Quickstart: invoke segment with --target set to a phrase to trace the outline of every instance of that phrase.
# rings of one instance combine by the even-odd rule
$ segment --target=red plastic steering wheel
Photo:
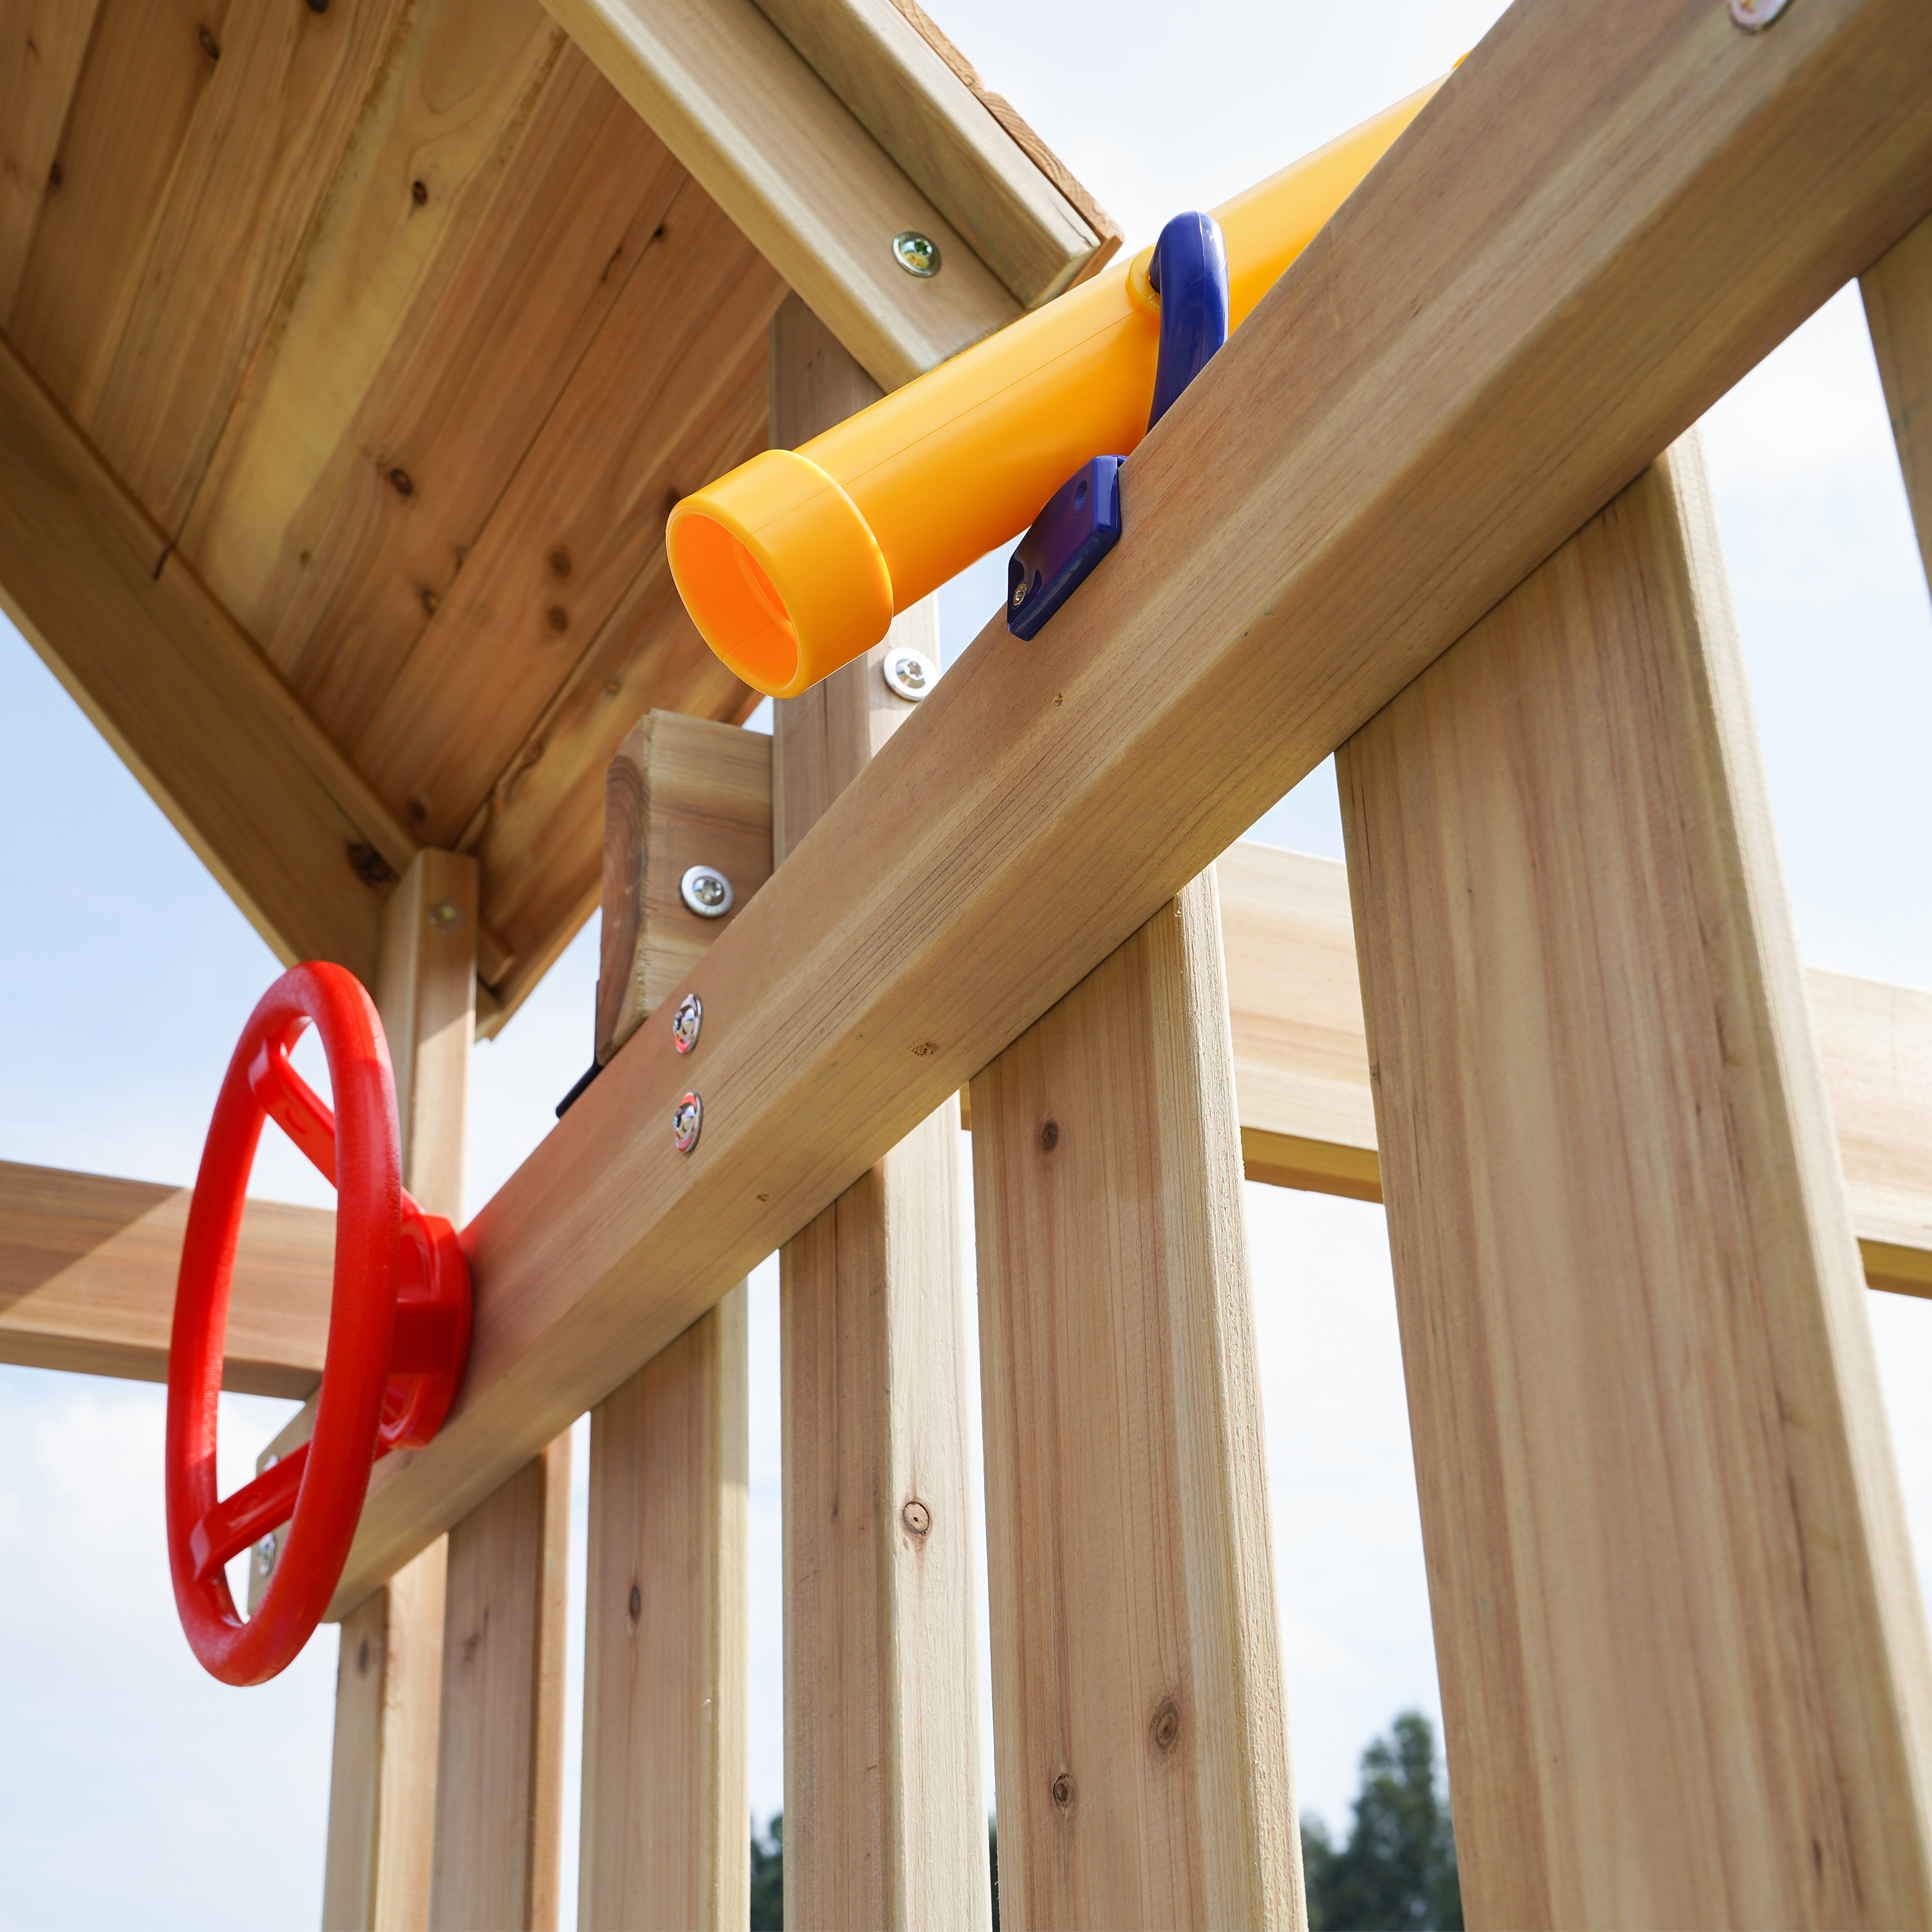
[[[388,1053],[374,1003],[354,975],[333,964],[311,963],[291,968],[269,988],[250,1016],[227,1070],[212,1118],[190,1210],[178,1280],[169,1364],[165,1476],[168,1544],[177,1607],[190,1647],[208,1672],[231,1685],[263,1683],[291,1663],[322,1617],[345,1565],[374,1461],[394,1449],[426,1443],[446,1415],[466,1366],[472,1321],[467,1259],[448,1222],[422,1211],[402,1188],[397,1107]],[[224,1502],[216,1497],[218,1404],[232,1276],[248,1180],[265,1118],[274,1119],[338,1190],[334,1282],[327,1352],[312,1438]],[[222,1567],[230,1558],[286,1522],[292,1526],[254,1616],[238,1617]],[[320,1034],[337,1105],[332,1113],[290,1066],[288,1052],[309,1023]]]

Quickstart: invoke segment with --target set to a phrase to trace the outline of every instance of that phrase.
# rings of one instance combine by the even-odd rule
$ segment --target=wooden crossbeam
[[[466,1390],[436,1442],[377,1469],[337,1601],[344,1610],[662,1347],[1010,1041],[1538,564],[1803,317],[1924,213],[1932,180],[1932,13],[1901,0],[1796,8],[1768,36],[1739,34],[1722,9],[1661,0],[1597,13],[1555,0],[1519,0],[1135,455],[1124,498],[1128,535],[1034,649],[990,629],[815,829],[704,962],[705,1042],[687,1062],[654,1016],[466,1232],[483,1295]],[[703,1138],[689,1155],[672,1144],[672,1106],[694,1082],[706,1102]]]
[[[1019,315],[1022,304],[752,0],[546,0],[550,11],[706,191],[885,389],[895,388]],[[910,230],[936,243],[942,266],[928,280],[910,275],[894,258],[894,237]]]
[[[142,1380],[165,1381],[176,1277],[191,1190],[0,1161],[0,1362]],[[326,1210],[257,1202],[247,1204],[233,1280],[222,1385],[242,1393],[304,1397],[320,1381],[326,1338],[334,1244],[334,1214]]]

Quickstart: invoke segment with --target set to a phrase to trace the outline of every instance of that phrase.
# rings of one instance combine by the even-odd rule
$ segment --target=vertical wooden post
[[[1472,1924],[1882,1926],[1932,1922],[1928,1648],[1849,1222],[1700,454],[1692,438],[1653,466],[1343,748],[1340,778],[1466,1904]]]
[[[447,1600],[443,1640],[442,1711],[437,1772],[433,1880],[428,1923],[434,1932],[554,1932],[558,1920],[571,1438],[564,1434],[448,1533]]]
[[[1906,235],[1860,278],[1862,293],[1928,580],[1932,580],[1932,218],[1927,218]]]
[[[440,1538],[343,1622],[322,1910],[325,1932],[413,1932],[428,1916],[445,1600],[446,1541]],[[470,1056],[474,1036],[477,862],[465,855],[426,850],[413,862],[385,906],[376,995],[396,1079],[406,1185],[427,1208],[460,1222]]]
[[[1213,872],[1193,883],[974,1079],[972,1088],[1003,1926],[1291,1925],[1304,1922],[1300,1862],[1280,1678],[1232,1053]]]
[[[746,1286],[742,1283],[592,1412],[579,1924],[591,1932],[632,1927],[740,1932],[748,1915],[748,1408]],[[756,734],[669,713],[652,713],[629,734],[608,770],[596,1060],[606,1064],[667,992],[684,980],[724,926],[682,906],[677,884],[687,866],[708,863],[726,873],[742,907],[770,872],[770,746]]]
[[[783,1250],[781,1274],[785,1564],[785,1923],[794,1928],[913,1928],[981,1932],[991,1923],[970,1544],[956,1107],[944,1107]],[[884,686],[878,650],[777,710],[773,772],[775,857],[782,861],[911,708]],[[772,328],[772,437],[792,447],[874,399],[878,391],[795,296],[782,307]],[[937,651],[936,614],[929,602],[896,622],[891,641]]]

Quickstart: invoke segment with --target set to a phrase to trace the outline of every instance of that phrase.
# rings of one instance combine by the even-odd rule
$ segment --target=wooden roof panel
[[[423,844],[474,850],[482,862],[484,1024],[500,1023],[596,902],[604,764],[629,725],[654,707],[740,721],[755,699],[704,646],[671,586],[662,536],[669,502],[766,444],[766,331],[786,288],[777,268],[536,0],[24,0],[0,10],[0,318],[17,364],[11,452],[95,479],[86,503],[10,491],[8,606],[282,955],[338,957],[364,972],[386,880]],[[909,156],[985,230],[986,260],[952,243],[942,283],[911,284],[884,254],[897,209],[930,208],[841,97],[746,0],[678,0],[676,50],[716,133],[790,196],[844,266],[833,273],[894,312],[974,309],[961,340],[1012,311],[986,262],[1023,281],[1064,279],[1097,242],[1050,168],[1022,155],[947,64],[891,16],[880,41],[872,0],[844,6],[884,54],[853,71],[916,122],[920,88],[950,113],[952,163]],[[76,635],[98,548],[80,523],[119,502],[193,608],[188,620],[130,580],[107,636]],[[285,740],[307,776],[283,784]],[[36,545],[62,551],[58,569],[35,567]]]

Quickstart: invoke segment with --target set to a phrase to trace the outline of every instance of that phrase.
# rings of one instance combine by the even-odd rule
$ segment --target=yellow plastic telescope
[[[794,451],[767,450],[674,506],[666,530],[670,566],[687,608],[712,651],[746,682],[772,697],[794,697],[884,638],[896,610],[915,604],[980,556],[1017,537],[1074,470],[1097,454],[1126,454],[1145,434],[1157,358],[1160,300],[1147,281],[1151,248],[1058,298]],[[1439,80],[1212,212],[1224,232],[1229,266],[1229,327],[1238,327],[1436,91]]]

